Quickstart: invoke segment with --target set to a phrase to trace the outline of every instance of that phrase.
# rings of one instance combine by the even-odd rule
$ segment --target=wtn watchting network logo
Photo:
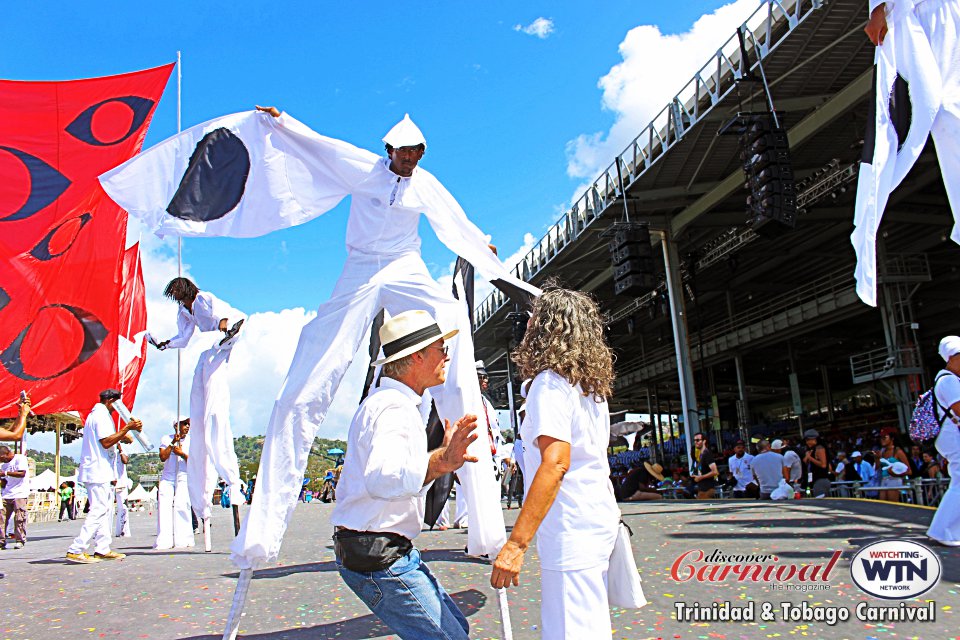
[[[942,571],[940,559],[932,550],[922,544],[905,540],[890,540],[872,543],[858,550],[851,560],[850,569],[853,582],[865,593],[883,599],[905,599],[918,597],[933,588],[939,581]]]

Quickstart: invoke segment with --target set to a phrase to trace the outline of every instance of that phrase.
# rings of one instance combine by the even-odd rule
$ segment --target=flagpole
[[[177,102],[176,109],[177,133],[181,133],[181,106],[182,84],[182,64],[181,53],[178,49],[177,54]],[[175,419],[178,423],[181,416],[181,349],[177,349],[177,409]],[[182,277],[182,238],[178,235],[177,257],[178,255],[178,277]]]
[[[177,525],[177,495],[180,461],[179,456],[176,456],[171,505],[171,519],[173,546],[177,547],[176,533]],[[177,407],[174,424],[176,437],[180,435],[181,403],[181,363],[182,349],[177,349]],[[181,51],[177,50],[177,104],[176,109],[177,133],[181,133],[181,105],[182,83],[182,66]],[[182,240],[179,235],[177,239],[178,277],[182,276]],[[158,492],[158,503],[159,501],[159,490]]]

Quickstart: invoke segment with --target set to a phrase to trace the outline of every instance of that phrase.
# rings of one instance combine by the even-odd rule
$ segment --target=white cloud
[[[554,32],[554,21],[549,18],[539,17],[526,26],[518,24],[513,27],[515,31],[534,36],[541,39],[545,39]]]
[[[618,48],[623,60],[614,66],[597,82],[602,94],[602,107],[614,113],[616,121],[608,131],[583,134],[567,143],[568,176],[592,180],[597,177],[630,142],[682,88],[686,81],[694,75],[750,15],[757,8],[758,0],[737,0],[702,16],[684,33],[664,35],[656,25],[641,25],[630,30]]]

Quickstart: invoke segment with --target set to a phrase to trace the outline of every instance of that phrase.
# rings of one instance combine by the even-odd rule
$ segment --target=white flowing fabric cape
[[[875,125],[876,138],[871,161],[860,164],[854,221],[855,229],[851,237],[857,258],[855,274],[857,294],[868,305],[877,306],[876,238],[881,218],[891,192],[901,183],[915,163],[926,143],[943,100],[943,82],[933,47],[916,14],[914,0],[886,0],[888,31],[882,44],[876,48]],[[911,111],[910,129],[898,151],[899,140],[890,112],[890,97],[898,74],[908,82]],[[951,237],[960,244],[960,226],[955,226]],[[881,4],[883,0],[870,0],[870,10]],[[932,5],[937,0],[927,0]]]
[[[276,119],[264,113],[246,112],[220,118],[198,125],[144,152],[99,178],[106,192],[129,213],[143,220],[158,235],[251,237],[303,223],[325,213],[358,188],[383,159],[377,155],[344,142],[319,135],[286,114]],[[468,261],[488,280],[500,280],[537,296],[540,290],[512,275],[487,247],[487,238],[468,218],[453,196],[428,172],[418,167],[404,193],[413,194],[439,239],[453,252]],[[253,538],[234,548],[233,560],[241,569],[259,566],[276,558],[287,522],[273,522],[267,531],[249,533]],[[479,518],[471,524],[471,535],[490,540],[505,540],[502,520]],[[481,472],[490,475],[489,482],[495,484],[490,466],[478,464],[475,472],[463,475],[482,483]],[[294,434],[287,428],[280,437],[313,439],[313,434]],[[267,453],[275,449],[267,443],[261,465],[271,465]],[[468,497],[489,495],[479,488],[466,491]],[[203,192],[224,195],[211,205]],[[276,446],[277,451],[296,450],[298,446]],[[204,149],[204,140],[214,140],[217,146]],[[499,500],[490,507],[500,514]]]
[[[253,237],[305,223],[331,210],[370,172],[381,157],[345,142],[320,135],[285,113],[280,119],[254,110],[221,117],[193,127],[154,146],[101,176],[100,181],[107,194],[131,215],[141,219],[157,236],[173,235],[187,237]],[[242,142],[249,155],[249,170],[241,197],[235,207],[214,220],[197,220],[174,217],[168,209],[190,164],[191,156],[203,137],[219,129],[226,129]],[[513,276],[487,247],[487,238],[467,217],[460,205],[432,174],[419,167],[411,184],[424,206],[423,212],[440,241],[457,255],[468,261],[488,280],[501,279],[539,296],[539,289]]]

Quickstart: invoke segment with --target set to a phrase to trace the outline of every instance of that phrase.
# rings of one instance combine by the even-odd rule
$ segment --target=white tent
[[[55,473],[51,470],[47,469],[40,474],[32,478],[28,479],[28,484],[30,491],[35,492],[56,490],[57,486],[56,477]]]
[[[144,489],[142,485],[138,484],[136,488],[129,493],[125,501],[127,502],[148,501],[155,501],[155,497],[153,496]]]

